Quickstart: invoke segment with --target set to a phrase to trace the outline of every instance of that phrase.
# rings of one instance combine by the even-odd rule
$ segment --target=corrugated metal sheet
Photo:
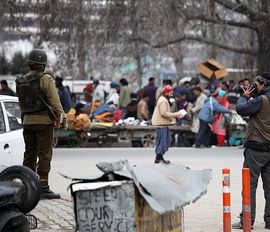
[[[119,161],[112,163],[106,163],[102,162],[96,165],[105,172],[103,176],[98,176],[81,179],[80,180],[92,182],[93,181],[99,181],[99,179],[104,179],[104,176],[109,176],[115,180],[121,180],[121,176],[123,177],[132,179],[137,187],[140,193],[152,208],[161,214],[170,211],[180,208],[197,200],[207,192],[207,186],[211,178],[211,169],[199,170],[193,170],[185,166],[178,164],[150,164],[142,166],[138,166],[130,167],[127,161]]]

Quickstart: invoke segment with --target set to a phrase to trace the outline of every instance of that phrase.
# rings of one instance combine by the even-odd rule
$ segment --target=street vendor
[[[173,113],[169,111],[171,106],[170,98],[173,97],[173,89],[170,85],[166,85],[163,89],[162,93],[158,99],[154,111],[152,118],[152,123],[156,128],[156,145],[155,149],[156,157],[154,163],[158,164],[159,163],[163,163],[168,164],[171,162],[168,160],[164,160],[163,156],[168,150],[171,144],[172,140],[172,139],[168,126],[176,123],[176,119],[180,119],[180,116],[178,112]]]

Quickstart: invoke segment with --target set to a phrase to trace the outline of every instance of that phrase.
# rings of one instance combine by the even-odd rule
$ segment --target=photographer
[[[258,179],[260,175],[262,177],[265,200],[266,201],[264,214],[265,228],[270,230],[270,116],[270,72],[266,72],[258,76],[257,75],[255,82],[251,84],[248,88],[244,89],[243,95],[238,99],[236,108],[239,115],[244,116],[249,116],[249,119],[245,141],[244,162],[243,166],[250,169],[250,182],[251,204],[251,225],[252,229],[255,220],[256,206],[256,190],[258,183]],[[243,229],[242,216],[242,212],[240,215],[240,222],[232,224],[233,229]]]

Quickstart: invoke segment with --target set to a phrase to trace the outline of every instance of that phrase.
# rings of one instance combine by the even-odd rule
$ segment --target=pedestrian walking
[[[91,103],[92,101],[92,97],[94,90],[93,84],[92,83],[88,83],[83,90],[84,101],[87,103]]]
[[[178,112],[173,113],[171,112],[170,111],[171,104],[170,99],[173,95],[173,90],[171,86],[170,85],[166,85],[163,89],[162,93],[159,98],[154,109],[153,115],[152,118],[152,123],[156,128],[156,144],[155,151],[156,157],[154,163],[163,163],[167,164],[171,162],[169,160],[165,160],[163,156],[168,150],[171,144],[172,140],[172,139],[168,126],[176,123],[176,119],[180,119],[180,116]]]
[[[214,97],[210,95],[210,91],[205,89],[203,92],[209,97],[206,99],[204,104],[200,111],[199,116],[200,124],[198,133],[196,137],[195,146],[197,148],[203,148],[208,146],[210,135],[211,137],[211,125],[214,121],[216,112],[217,113],[228,113],[232,112],[228,109],[220,105]]]
[[[193,94],[196,98],[195,102],[194,103],[191,107],[188,107],[188,111],[192,113],[192,122],[191,131],[196,134],[198,133],[199,129],[200,122],[199,119],[199,113],[201,109],[204,104],[204,103],[207,98],[207,96],[203,93],[201,88],[197,86],[196,88],[195,86],[193,90],[192,88]]]
[[[244,116],[249,116],[248,124],[244,146],[245,147],[244,154],[244,159],[243,168],[250,168],[250,184],[251,206],[251,226],[252,228],[255,221],[256,211],[256,191],[260,174],[262,178],[265,201],[264,218],[265,224],[265,228],[270,230],[270,125],[270,116],[269,118],[270,110],[270,72],[266,72],[256,77],[256,81],[247,88],[245,88],[242,96],[238,99],[236,109],[239,115]],[[235,229],[243,229],[242,212],[240,215],[240,221],[231,225]]]
[[[227,130],[225,124],[225,116],[221,113],[215,115],[215,119],[213,123],[212,124],[212,131],[214,135],[215,133],[217,144],[217,146],[225,146],[225,139],[227,134]],[[222,106],[228,109],[229,109],[229,103],[227,99],[226,92],[225,90],[221,89],[220,90],[218,95],[216,98],[218,103]]]
[[[107,98],[106,104],[113,105],[115,108],[118,107],[119,99],[120,86],[116,83],[115,82],[111,82],[110,85],[110,91]]]
[[[94,89],[93,93],[92,102],[95,103],[97,101],[101,102],[101,104],[104,104],[106,101],[106,92],[103,85],[101,84],[100,83],[98,80],[94,80],[93,83],[93,87]]]
[[[64,87],[62,83],[63,83],[63,78],[59,77],[56,77],[55,79],[55,83],[58,93],[62,107],[65,113],[68,113],[71,108],[71,98],[69,93],[67,89],[67,88]]]
[[[49,174],[51,166],[53,138],[53,127],[59,128],[61,115],[64,112],[56,89],[53,77],[47,73],[44,72],[47,61],[47,55],[42,49],[35,49],[30,52],[27,62],[30,71],[25,75],[17,78],[16,83],[16,89],[22,113],[23,134],[25,145],[24,159],[23,164],[31,169],[38,174],[41,186],[41,199],[59,199],[60,195],[52,191],[49,187]]]
[[[156,95],[157,87],[155,85],[155,79],[154,77],[150,77],[148,80],[148,84],[144,87],[144,92],[148,95],[149,99],[147,104],[148,104],[149,115],[150,117],[154,114],[153,113],[155,107],[156,99]]]
[[[139,102],[137,106],[137,119],[142,120],[148,121],[147,120],[149,119],[149,115],[148,104],[147,104],[149,100],[149,96],[144,92],[142,95],[142,99]]]
[[[234,80],[230,80],[229,83],[229,88],[227,94],[228,101],[230,105],[230,109],[235,110],[236,110],[236,105],[237,101],[240,96],[238,89],[238,86],[235,85],[235,81]]]
[[[137,94],[135,93],[131,93],[130,96],[130,101],[127,106],[125,111],[121,111],[124,112],[123,118],[126,119],[130,117],[135,118],[133,119],[137,119],[137,107],[138,103]]]
[[[123,112],[123,117],[124,119],[127,109],[127,107],[131,100],[131,96],[132,90],[130,86],[129,85],[128,81],[124,78],[123,78],[119,80],[120,85],[119,102],[119,107]]]

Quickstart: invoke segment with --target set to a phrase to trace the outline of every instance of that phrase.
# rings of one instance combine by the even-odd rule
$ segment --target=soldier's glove
[[[63,117],[63,119],[61,123],[61,128],[63,128],[63,129],[67,130],[68,128],[67,118],[65,117]]]

